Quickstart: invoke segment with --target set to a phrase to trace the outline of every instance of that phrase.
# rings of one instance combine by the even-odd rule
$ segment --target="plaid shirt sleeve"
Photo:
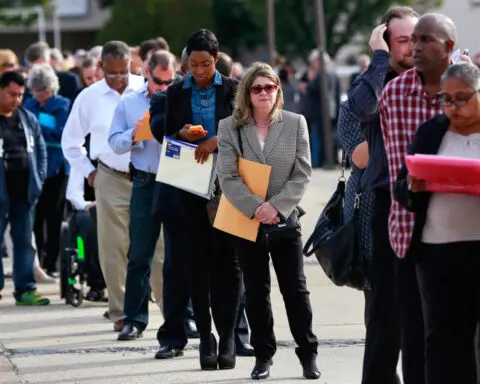
[[[404,85],[399,81],[392,81],[385,89],[381,96],[380,103],[380,114],[382,130],[388,161],[390,180],[390,190],[393,191],[394,184],[402,166],[409,143],[409,133],[404,131],[406,127],[402,123],[406,121],[411,121],[408,110],[401,107],[401,101],[404,97]],[[392,248],[399,258],[404,258],[410,245],[415,219],[415,215],[401,207],[399,203],[394,200],[392,194],[392,202],[389,219],[389,232]]]

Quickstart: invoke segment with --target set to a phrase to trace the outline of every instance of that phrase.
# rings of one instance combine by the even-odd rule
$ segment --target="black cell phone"
[[[389,32],[388,25],[387,23],[387,28],[384,33],[383,35],[383,39],[384,39],[389,49],[391,48],[390,45],[389,36]]]

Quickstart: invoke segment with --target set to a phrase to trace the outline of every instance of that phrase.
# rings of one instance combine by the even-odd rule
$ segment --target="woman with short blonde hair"
[[[278,76],[267,63],[254,63],[242,78],[237,90],[234,112],[232,116],[220,121],[218,135],[219,152],[217,170],[222,190],[226,198],[241,212],[249,218],[258,220],[261,224],[256,242],[232,237],[242,267],[246,291],[246,310],[252,333],[252,344],[254,348],[256,363],[251,374],[253,380],[267,379],[276,347],[270,298],[270,283],[269,260],[271,256],[285,304],[291,332],[297,344],[296,353],[303,368],[303,377],[316,380],[321,376],[316,364],[318,340],[312,330],[312,313],[303,266],[302,246],[298,204],[303,197],[312,173],[307,124],[303,116],[283,110],[283,96]],[[267,195],[265,200],[251,193],[238,171],[238,157],[272,166]]]

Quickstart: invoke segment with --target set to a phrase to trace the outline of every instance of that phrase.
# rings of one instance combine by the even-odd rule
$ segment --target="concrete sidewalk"
[[[0,383],[198,383],[248,383],[254,358],[238,358],[236,369],[229,371],[204,372],[199,369],[198,354],[198,340],[191,340],[184,357],[166,361],[155,360],[153,356],[157,348],[156,331],[162,320],[158,307],[152,303],[150,323],[142,339],[131,342],[118,342],[111,323],[101,317],[106,305],[85,302],[79,309],[67,306],[59,298],[59,290],[57,285],[39,285],[39,292],[48,296],[52,301],[51,306],[34,308],[16,307],[13,300],[11,279],[7,279],[7,285],[2,293],[4,298],[0,302]],[[338,288],[329,282],[315,259],[306,259],[306,271],[314,314],[314,330],[320,341],[318,363],[322,376],[318,383],[360,384],[363,351],[364,326],[363,321],[364,294],[347,288]],[[272,304],[275,317],[275,327],[279,346],[271,371],[270,381],[277,383],[291,383],[301,379],[301,369],[293,349],[294,343],[288,328],[288,323],[276,280],[272,270]],[[319,213],[335,188],[340,171],[315,171],[314,176],[302,205],[308,212],[303,221],[305,237],[311,233]]]

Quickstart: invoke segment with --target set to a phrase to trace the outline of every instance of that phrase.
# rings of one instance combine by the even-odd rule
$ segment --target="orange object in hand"
[[[193,125],[189,127],[189,131],[193,132],[194,133],[203,133],[205,132],[203,126],[201,125]]]

